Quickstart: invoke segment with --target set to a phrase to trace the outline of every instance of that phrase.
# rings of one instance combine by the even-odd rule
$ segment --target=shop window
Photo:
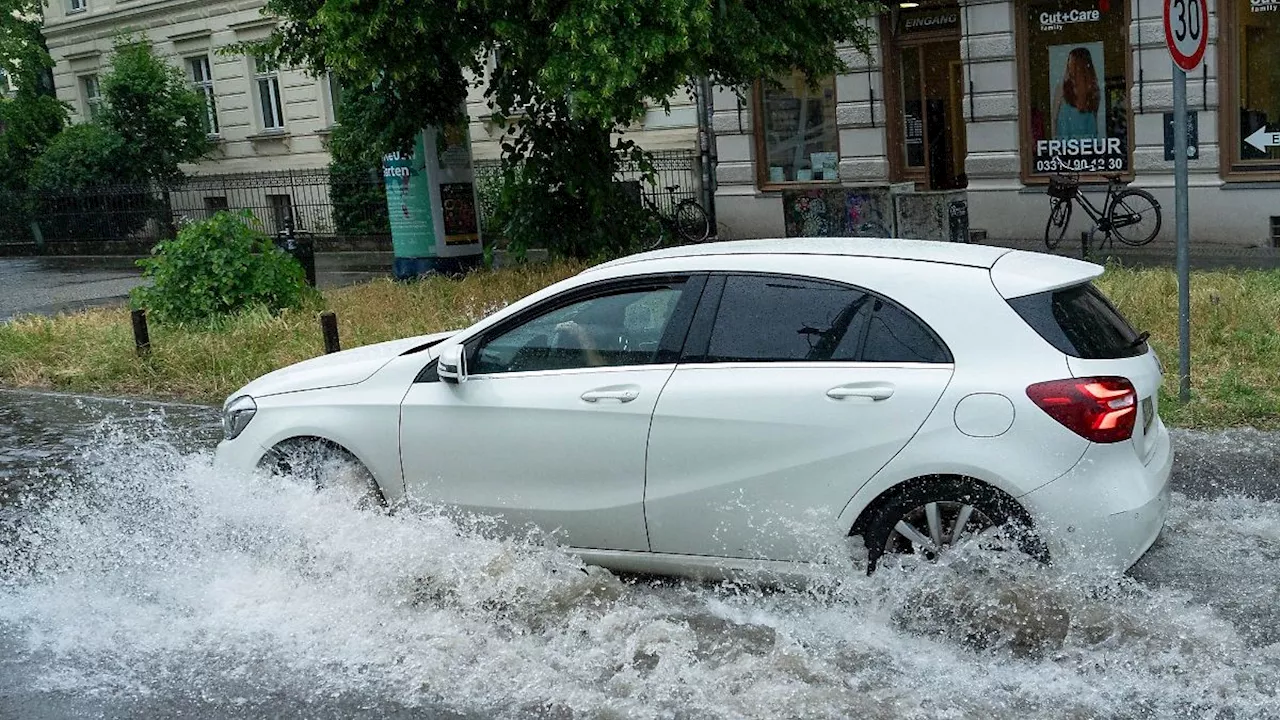
[[[1280,45],[1280,0],[1223,0],[1223,10],[1224,56],[1231,65],[1227,82],[1228,98],[1221,115],[1227,134],[1226,146],[1230,149],[1232,170],[1280,172],[1280,143],[1274,142],[1280,138],[1280,64],[1277,60],[1277,49]],[[1238,120],[1230,117],[1238,112]]]
[[[1130,170],[1129,133],[1130,122],[1128,60],[1129,56],[1127,2],[1100,3],[1095,0],[1028,0],[1021,5],[1021,39],[1024,107],[1023,128],[1024,157],[1029,159],[1031,174],[1072,173],[1124,173]]]
[[[801,71],[760,82],[759,98],[762,120],[759,138],[761,181],[768,184],[838,180],[838,133],[836,123],[836,102],[834,77],[819,79],[815,87],[808,82]]]

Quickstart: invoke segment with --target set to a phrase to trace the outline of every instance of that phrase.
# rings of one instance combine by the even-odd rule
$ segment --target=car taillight
[[[1123,377],[1090,377],[1043,382],[1029,386],[1026,391],[1029,398],[1044,411],[1067,428],[1093,442],[1102,443],[1122,442],[1132,437],[1137,414],[1137,394],[1131,382]]]

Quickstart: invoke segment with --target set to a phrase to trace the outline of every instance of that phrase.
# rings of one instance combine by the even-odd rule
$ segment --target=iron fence
[[[46,192],[0,204],[0,245],[115,243],[146,245],[172,236],[184,222],[205,219],[222,210],[249,210],[260,220],[265,232],[277,234],[291,222],[297,231],[322,239],[363,239],[384,243],[390,236],[384,180],[376,168],[366,172],[342,173],[318,169],[193,176],[171,186],[107,186],[64,192]],[[656,183],[636,182],[641,194],[661,210],[668,212],[682,199],[699,197],[698,155],[687,151],[666,151],[653,153]],[[491,237],[497,232],[490,226],[501,180],[499,161],[476,161],[474,167],[482,224]],[[619,182],[635,182],[641,178],[640,168],[630,163],[619,174]]]
[[[625,162],[615,180],[632,186],[639,195],[666,214],[672,213],[676,204],[687,199],[701,200],[700,156],[692,150],[667,150],[651,152],[653,175],[652,182],[644,182],[642,169],[638,163]],[[502,173],[500,161],[495,159],[475,160],[474,174],[482,217],[486,234],[495,235],[498,231],[488,223],[496,208]]]

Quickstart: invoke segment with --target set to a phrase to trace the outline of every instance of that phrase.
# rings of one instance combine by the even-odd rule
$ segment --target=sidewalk
[[[1198,243],[1193,239],[1189,248],[1190,265],[1192,269],[1207,270],[1229,268],[1254,269],[1280,269],[1280,248],[1250,247],[1212,243]],[[1173,267],[1176,262],[1176,246],[1170,242],[1156,241],[1147,246],[1130,247],[1117,242],[1100,253],[1094,245],[1093,256],[1088,258],[1092,262],[1105,263],[1109,257],[1128,265],[1134,266]],[[985,244],[1043,253],[1049,252],[1041,238],[1031,240],[987,240]],[[1065,238],[1052,254],[1075,258],[1082,258],[1082,243],[1078,236]]]
[[[117,256],[58,256],[54,257],[0,257],[0,322],[22,314],[52,315],[61,312],[124,302],[130,290],[142,283],[141,271],[135,264],[136,258]],[[391,274],[391,253],[367,252],[317,253],[317,282],[321,289],[345,286]]]

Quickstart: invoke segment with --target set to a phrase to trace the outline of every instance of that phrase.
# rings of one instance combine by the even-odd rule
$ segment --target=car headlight
[[[242,395],[229,401],[224,405],[222,420],[225,440],[233,440],[245,429],[256,413],[257,409],[256,402],[249,395]]]

